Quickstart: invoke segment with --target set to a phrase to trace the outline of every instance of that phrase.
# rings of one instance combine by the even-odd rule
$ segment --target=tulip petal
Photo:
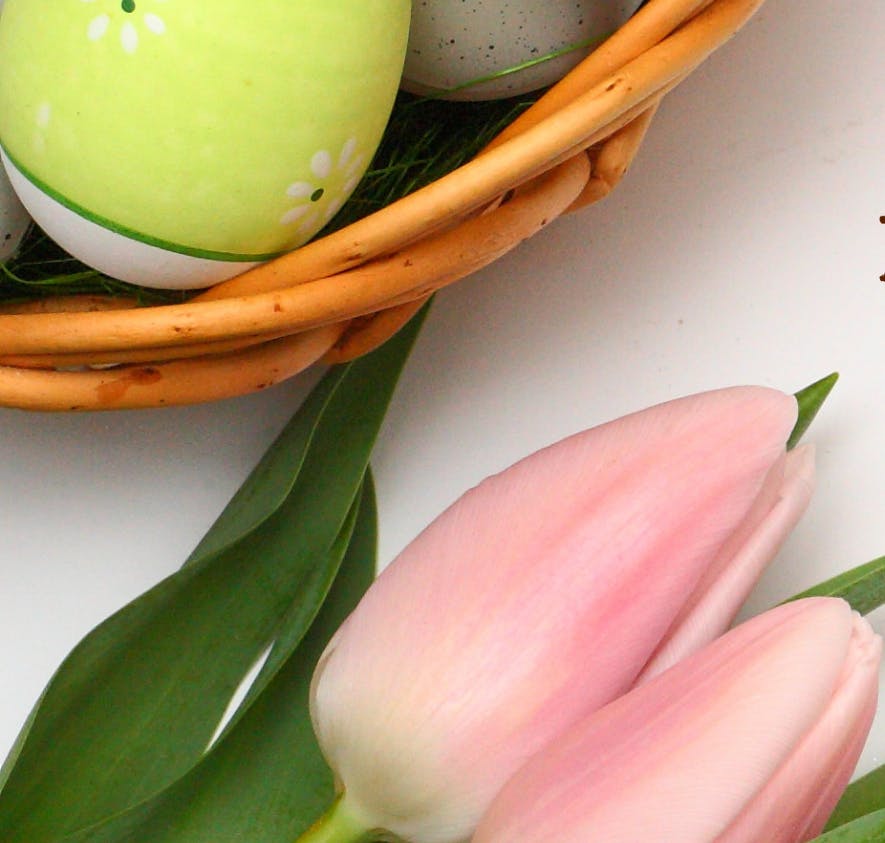
[[[344,786],[351,811],[399,836],[428,842],[464,840],[501,784],[529,757],[565,728],[627,690],[732,532],[746,519],[772,465],[780,458],[797,413],[794,397],[756,386],[715,391],[663,404],[564,440],[526,459],[469,492],[424,531],[382,574],[334,639],[314,682],[312,708],[319,742]]]
[[[814,452],[812,446],[806,445],[795,449],[773,466],[756,502],[742,526],[730,537],[688,600],[668,633],[638,678],[636,684],[642,684],[721,635],[729,626],[770,562],[807,509],[814,487]]]
[[[865,620],[856,614],[846,660],[835,695],[812,729],[797,746],[785,763],[745,808],[741,815],[715,843],[750,843],[763,839],[770,843],[801,843],[819,835],[853,773],[876,711],[882,643]]]
[[[687,843],[781,841],[765,832],[749,837],[722,837],[818,722],[842,682],[855,627],[852,612],[844,601],[821,598],[783,605],[747,622],[674,667],[591,716],[532,759],[502,790],[477,830],[473,843],[510,843],[516,839],[540,843],[632,843],[650,838],[659,843]],[[858,705],[866,711],[868,699],[854,697],[846,709],[850,723],[856,723]]]

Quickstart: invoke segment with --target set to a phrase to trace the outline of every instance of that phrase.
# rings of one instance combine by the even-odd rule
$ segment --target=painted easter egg
[[[440,95],[450,99],[484,100],[520,95],[551,84],[563,76],[587,54],[592,47],[620,27],[641,5],[641,0],[548,0],[542,4],[534,0],[415,0],[402,87],[414,93]]]
[[[0,262],[4,261],[14,254],[27,230],[30,220],[24,208],[13,191],[2,167],[0,167]],[[0,14],[2,14],[3,0],[0,0]]]
[[[7,0],[0,23],[0,147],[14,187],[36,221],[69,253],[116,278],[154,287],[204,287],[305,243],[333,217],[360,180],[384,131],[400,79],[409,26],[410,0],[211,0],[51,0]]]

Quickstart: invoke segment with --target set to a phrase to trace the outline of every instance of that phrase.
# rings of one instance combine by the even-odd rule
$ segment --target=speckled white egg
[[[414,0],[412,24],[402,87],[413,93],[439,95],[442,91],[444,98],[478,100],[516,96],[551,84],[563,76],[589,52],[588,42],[597,43],[621,26],[641,4],[640,0],[508,0]],[[562,55],[479,84],[471,83],[559,52],[564,51]]]
[[[4,261],[14,254],[27,230],[30,220],[29,216],[13,191],[1,165],[0,168],[0,262]],[[2,14],[3,0],[0,0],[0,14]]]

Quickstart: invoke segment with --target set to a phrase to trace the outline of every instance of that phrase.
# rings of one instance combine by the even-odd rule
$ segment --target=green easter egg
[[[75,213],[114,232],[181,254],[224,260],[262,260],[302,244],[327,223],[357,184],[382,136],[399,83],[409,27],[410,0],[71,0],[6,0],[0,20],[0,143],[8,159],[33,185]]]

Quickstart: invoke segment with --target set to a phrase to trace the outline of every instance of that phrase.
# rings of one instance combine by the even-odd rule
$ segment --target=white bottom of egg
[[[0,167],[0,262],[4,261],[13,255],[18,248],[30,224],[30,217],[15,193],[9,181]]]
[[[260,262],[226,261],[181,254],[130,237],[102,226],[78,214],[47,194],[20,172],[4,153],[0,153],[14,190],[33,219],[53,241],[83,263],[113,278],[140,286],[161,289],[199,289],[208,287],[244,272]]]

